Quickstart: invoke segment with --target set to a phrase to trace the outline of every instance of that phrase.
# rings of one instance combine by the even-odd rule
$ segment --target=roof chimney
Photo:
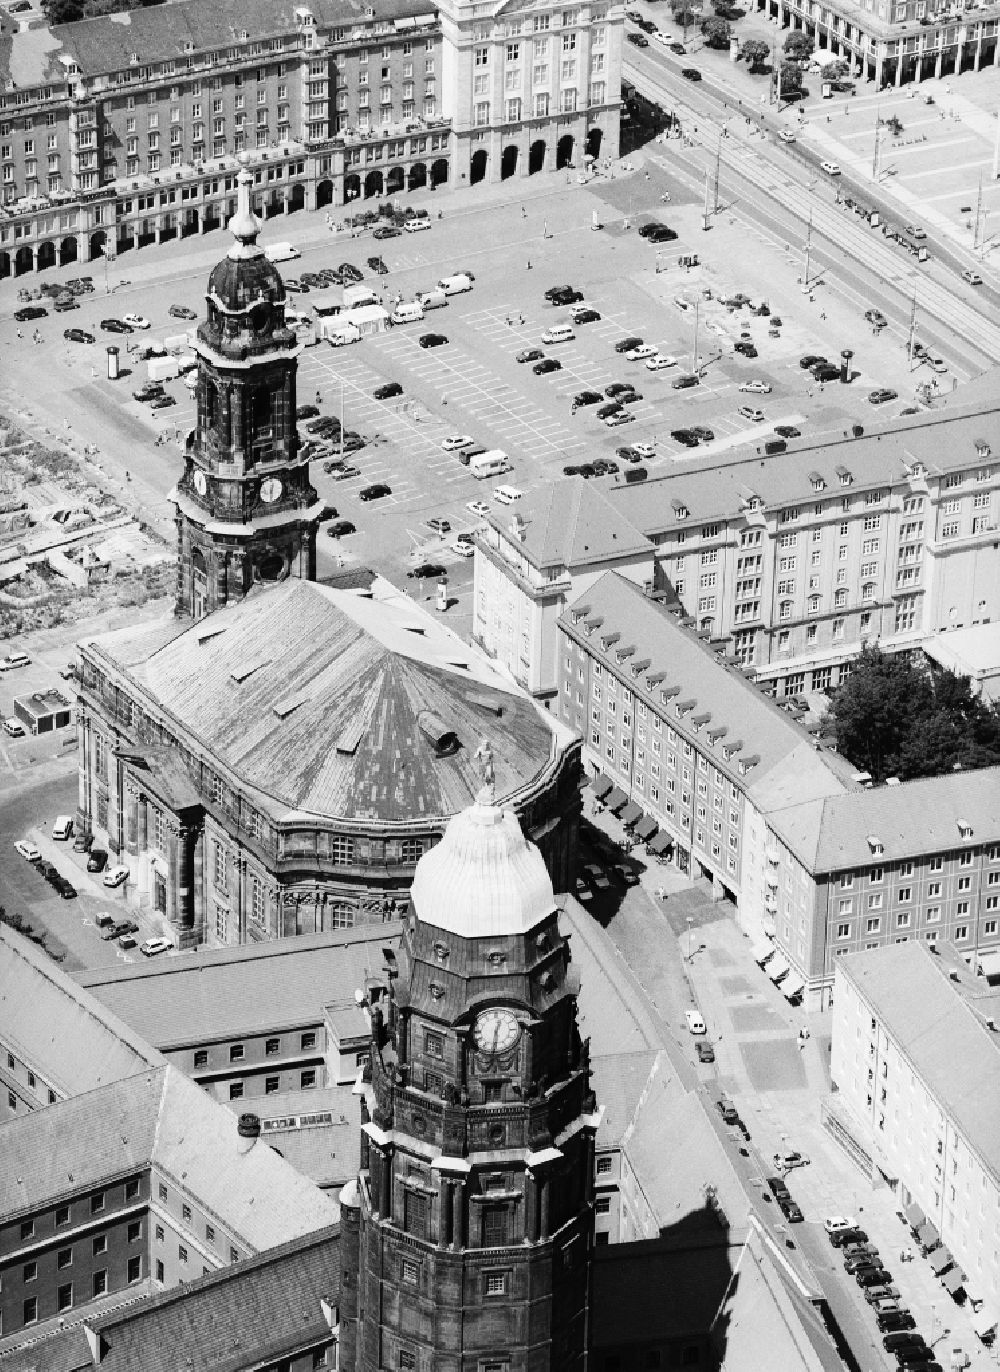
[[[250,1151],[261,1135],[261,1122],[259,1116],[250,1112],[244,1112],[239,1115],[237,1131],[239,1141],[239,1152],[243,1156]]]

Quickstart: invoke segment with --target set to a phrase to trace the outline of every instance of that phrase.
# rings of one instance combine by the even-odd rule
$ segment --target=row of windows
[[[74,1252],[72,1247],[57,1250],[56,1257],[57,1270],[65,1270],[73,1266]],[[130,1245],[142,1241],[142,1221],[136,1220],[127,1225],[127,1240]],[[92,1256],[97,1257],[107,1253],[107,1234],[100,1234],[91,1239]],[[38,1275],[38,1264],[35,1260],[24,1264],[22,1270],[22,1279],[25,1285],[35,1281]]]
[[[317,1073],[315,1069],[307,1069],[300,1072],[299,1077],[299,1089],[304,1090],[314,1089],[317,1084]],[[229,1083],[228,1091],[230,1100],[236,1100],[245,1098],[245,1083],[241,1081]],[[280,1090],[280,1076],[266,1076],[264,1080],[265,1088],[265,1095],[277,1094]]]
[[[838,923],[836,936],[839,941],[850,940],[853,935],[853,922],[846,921]],[[958,924],[950,938],[955,942],[969,941],[970,936],[970,926],[966,924]],[[981,937],[996,937],[998,932],[998,919],[986,919],[983,924]],[[881,932],[881,918],[870,918],[865,921],[865,934],[873,934]],[[895,927],[899,929],[907,929],[913,925],[910,913],[902,913],[896,916]],[[927,910],[925,918],[927,924],[939,923],[941,911],[938,907]],[[937,941],[938,935],[936,930],[925,935],[928,941]],[[967,908],[958,912],[960,917],[968,916],[969,912]]]
[[[54,1224],[56,1228],[66,1227],[73,1222],[73,1205],[68,1203],[57,1207],[54,1212]],[[103,1191],[92,1193],[89,1199],[89,1214],[94,1215],[105,1212],[109,1193]],[[138,1199],[140,1192],[140,1179],[136,1177],[127,1180],[124,1185],[124,1197],[126,1202]],[[36,1224],[34,1219],[27,1219],[20,1223],[20,1237],[23,1242],[30,1239],[36,1235]]]
[[[91,1275],[91,1289],[84,1299],[88,1301],[106,1295],[111,1288],[107,1269],[100,1269]],[[71,1309],[75,1302],[74,1284],[70,1282],[59,1285],[57,1289],[57,1310],[61,1312]],[[28,1326],[37,1323],[39,1317],[38,1296],[30,1296],[23,1300],[23,1325]],[[126,1282],[130,1285],[142,1281],[142,1258],[140,1254],[128,1259],[126,1273]]]
[[[304,1031],[299,1036],[299,1051],[316,1050],[318,1040],[317,1031]],[[280,1054],[282,1049],[282,1039],[276,1036],[265,1039],[265,1056],[275,1056]],[[245,1044],[239,1043],[229,1045],[229,1062],[245,1061]],[[194,1068],[207,1067],[209,1062],[209,1049],[199,1049],[194,1052]]]

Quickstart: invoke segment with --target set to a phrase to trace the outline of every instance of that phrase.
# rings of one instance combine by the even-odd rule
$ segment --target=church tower
[[[341,1372],[576,1372],[584,1367],[588,1320],[595,1131],[599,1122],[590,1085],[589,1045],[580,1039],[576,1011],[578,983],[559,924],[552,887],[538,849],[525,840],[514,813],[496,808],[484,792],[474,806],[451,819],[441,843],[420,859],[412,888],[413,905],[384,1000],[371,1003],[371,1074],[364,1084],[361,1172],[342,1192],[340,1347]]]
[[[251,174],[244,165],[238,176],[238,209],[228,226],[237,242],[211,274],[206,297],[208,314],[198,329],[197,427],[188,435],[184,472],[170,497],[176,506],[178,565],[175,611],[196,618],[242,598],[255,582],[272,582],[289,577],[315,579],[315,539],[321,504],[309,480],[308,458],[301,457],[295,422],[298,343],[285,322],[285,289],[279,273],[257,242],[261,226],[250,205]]]

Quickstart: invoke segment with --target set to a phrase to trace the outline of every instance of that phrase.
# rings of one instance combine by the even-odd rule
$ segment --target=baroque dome
[[[481,793],[475,804],[452,817],[441,841],[421,858],[416,867],[411,891],[414,910],[420,922],[465,937],[485,937],[528,934],[557,909],[552,884],[539,849],[526,840],[514,812],[496,807],[487,793]]]

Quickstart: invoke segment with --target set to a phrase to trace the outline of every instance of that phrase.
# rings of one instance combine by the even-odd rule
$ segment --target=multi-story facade
[[[753,0],[752,8],[774,18],[782,28],[802,30],[814,38],[817,48],[828,50],[831,59],[848,61],[852,74],[875,81],[878,88],[973,71],[988,65],[1000,66],[1000,49],[997,42],[999,12],[995,3],[971,0],[838,0],[820,7],[803,0]]]
[[[440,1372],[544,1372],[585,1366],[592,1229],[594,1138],[599,1119],[590,1085],[589,1055],[577,1027],[576,979],[559,923],[552,887],[537,849],[526,843],[513,812],[497,810],[485,795],[451,821],[442,841],[418,866],[413,889],[414,913],[405,926],[389,997],[372,1006],[372,1063],[359,1177],[342,1192],[340,1367],[347,1372],[393,1367]]]
[[[234,213],[238,154],[254,158],[254,206],[264,217],[424,189],[525,176],[617,152],[623,12],[605,0],[483,13],[455,1],[433,10],[414,0],[388,0],[361,13],[341,0],[317,0],[250,13],[235,0],[186,0],[178,4],[58,26],[40,44],[37,31],[14,32],[2,50],[7,64],[0,111],[0,278],[216,229]]]
[[[131,1287],[138,1293],[176,1285],[337,1221],[337,1205],[259,1141],[260,1121],[250,1115],[237,1120],[174,1068],[167,1065],[14,1118],[0,1127],[0,1319],[0,1334],[13,1335]]]
[[[237,177],[238,207],[228,226],[237,242],[212,272],[207,292],[208,316],[198,329],[197,421],[187,441],[184,473],[170,497],[175,505],[178,549],[175,612],[197,618],[242,599],[253,584],[295,577],[312,580],[316,572],[316,532],[322,505],[309,479],[309,456],[299,442],[296,427],[297,343],[285,320],[285,292],[281,276],[257,242],[261,224],[250,208],[251,174],[244,168]]]
[[[842,959],[837,967],[832,1026],[831,1077],[837,1091],[830,1101],[840,1131],[850,1138],[858,1155],[890,1184],[914,1229],[928,1221],[964,1276],[960,1283],[954,1269],[941,1278],[950,1289],[961,1289],[995,1315],[1000,1306],[1000,1063],[1000,993],[943,944],[936,948],[911,941]]]
[[[565,605],[606,570],[614,569],[641,586],[653,585],[653,551],[650,542],[633,528],[596,486],[579,478],[553,481],[521,500],[514,515],[487,514],[485,530],[476,537],[473,640],[520,685],[537,697],[549,700],[558,688],[558,618]]]
[[[398,902],[406,902],[416,860],[439,839],[449,816],[476,795],[486,771],[540,844],[559,889],[566,889],[572,874],[579,804],[579,746],[573,734],[496,672],[484,657],[408,598],[378,579],[367,597],[291,577],[201,621],[169,619],[84,642],[79,647],[78,716],[80,775],[77,823],[130,868],[128,895],[160,916],[164,934],[183,946],[256,942],[392,919]]]
[[[925,415],[889,431],[836,440],[770,457],[739,455],[708,468],[688,462],[655,481],[610,489],[609,498],[623,515],[655,545],[658,568],[700,630],[721,643],[781,696],[836,687],[864,642],[879,641],[885,649],[913,647],[935,631],[995,621],[1000,611],[1000,433],[995,409]]]
[[[1000,948],[1000,769],[990,768],[869,789],[868,779],[808,732],[739,669],[671,613],[615,573],[608,573],[562,615],[561,683],[555,712],[582,735],[584,766],[606,796],[614,787],[616,811],[631,803],[639,833],[681,870],[711,881],[715,897],[733,902],[740,927],[758,944],[771,939],[790,967],[785,990],[797,987],[808,1009],[822,1009],[830,996],[837,960],[842,954],[902,939],[951,940],[963,951]]]

